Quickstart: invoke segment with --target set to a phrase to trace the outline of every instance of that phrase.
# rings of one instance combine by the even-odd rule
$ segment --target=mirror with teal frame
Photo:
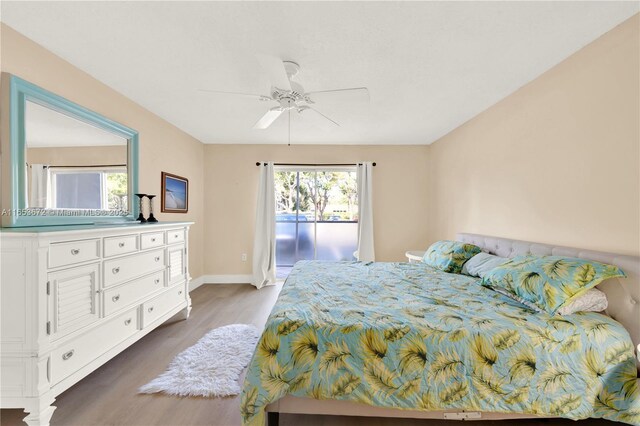
[[[16,227],[91,224],[113,224],[133,221],[138,214],[138,205],[135,195],[138,190],[138,132],[15,76],[10,76],[10,132],[10,152],[11,206],[3,209],[9,213],[9,218],[3,218],[3,227]]]

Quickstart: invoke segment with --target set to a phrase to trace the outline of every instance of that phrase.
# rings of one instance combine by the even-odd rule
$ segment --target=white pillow
[[[595,288],[592,288],[580,296],[558,310],[556,314],[563,315],[569,315],[578,312],[600,312],[605,310],[608,306],[607,298],[605,293]]]
[[[461,273],[467,275],[483,278],[486,273],[507,261],[509,259],[482,252],[477,254],[467,261],[463,266]]]
[[[565,306],[559,309],[555,314],[564,316],[579,312],[602,312],[607,308],[608,304],[607,298],[605,293],[595,288],[592,288]],[[508,297],[539,313],[543,313],[543,311],[535,305],[501,288],[496,288],[495,291]]]

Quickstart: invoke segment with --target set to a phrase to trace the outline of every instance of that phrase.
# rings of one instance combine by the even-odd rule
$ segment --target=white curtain
[[[30,195],[29,200],[29,207],[36,208],[48,208],[49,192],[49,173],[48,166],[41,164],[32,164],[31,167]]]
[[[259,289],[267,285],[275,283],[276,277],[275,255],[276,247],[276,223],[275,216],[276,212],[275,203],[274,172],[274,164],[270,162],[265,166],[261,165],[258,192],[256,212],[256,219],[253,254],[253,284]]]
[[[373,166],[371,162],[365,162],[358,166],[357,173],[358,197],[359,214],[358,225],[358,245],[357,256],[358,260],[367,262],[375,260],[374,246],[373,223],[372,192],[372,174]]]

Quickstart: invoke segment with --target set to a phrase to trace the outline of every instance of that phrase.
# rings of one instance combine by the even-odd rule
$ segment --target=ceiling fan
[[[316,109],[314,104],[326,101],[356,101],[369,102],[369,93],[367,88],[363,87],[306,92],[303,86],[293,80],[300,70],[300,66],[296,63],[291,61],[283,61],[276,57],[264,55],[256,55],[262,68],[269,74],[271,86],[269,95],[250,94],[213,90],[200,89],[200,91],[217,94],[241,96],[267,102],[277,102],[276,106],[269,108],[266,112],[254,125],[253,129],[267,129],[284,112],[288,112],[289,118],[292,111],[302,116],[313,114],[325,119],[330,126],[340,126],[337,122]]]

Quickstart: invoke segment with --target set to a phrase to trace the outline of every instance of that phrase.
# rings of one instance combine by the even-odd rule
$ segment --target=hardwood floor
[[[176,354],[192,345],[210,329],[233,323],[250,323],[263,327],[282,285],[265,288],[259,291],[248,285],[204,285],[192,292],[193,309],[189,320],[175,322],[161,326],[58,397],[51,424],[68,426],[115,425],[149,426],[154,425],[179,426],[196,425],[234,426],[242,424],[239,413],[239,397],[210,399],[200,398],[181,398],[158,395],[137,395],[137,388],[151,380],[161,373]],[[291,415],[281,414],[280,426],[308,425],[315,426],[456,426],[464,423],[450,421]],[[522,421],[491,421],[473,422],[474,426],[496,425],[505,426],[515,424],[519,426],[548,425],[577,425],[571,420],[526,420]],[[0,421],[1,425],[23,425],[22,419],[26,415],[20,410],[0,410]],[[578,422],[579,426],[611,425],[615,423],[595,419]]]

